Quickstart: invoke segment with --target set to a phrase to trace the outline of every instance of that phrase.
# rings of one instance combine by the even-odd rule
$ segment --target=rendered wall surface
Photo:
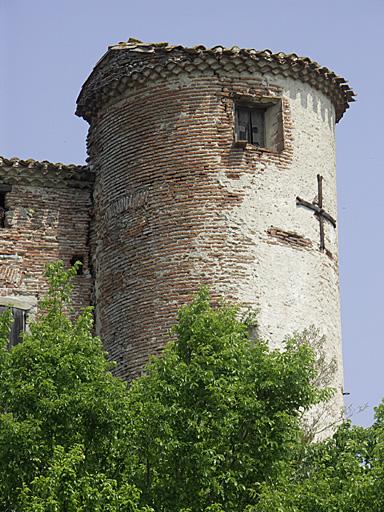
[[[297,195],[312,203],[317,193],[317,173],[323,176],[324,209],[336,219],[335,136],[334,132],[335,114],[331,101],[321,92],[297,80],[263,74],[229,74],[220,77],[210,72],[149,81],[126,91],[119,99],[103,108],[91,123],[88,144],[91,163],[96,174],[95,193],[95,227],[97,238],[93,262],[96,278],[97,327],[111,356],[118,361],[117,374],[131,377],[139,374],[150,354],[158,353],[169,338],[168,331],[174,322],[177,309],[186,302],[201,284],[208,284],[215,294],[259,310],[259,334],[274,346],[279,345],[285,336],[314,324],[327,338],[327,353],[337,361],[335,410],[342,406],[342,371],[340,339],[337,230],[325,221],[325,252],[319,251],[319,222],[310,210],[296,205]],[[234,146],[234,93],[255,96],[283,97],[284,150],[279,153],[262,151],[249,145],[245,149]]]

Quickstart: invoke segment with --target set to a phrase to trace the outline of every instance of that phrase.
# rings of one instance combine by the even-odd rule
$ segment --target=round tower
[[[234,48],[183,47],[133,41],[112,46],[97,64],[83,87],[78,100],[77,114],[89,122],[88,152],[96,175],[95,194],[95,233],[93,262],[95,271],[97,328],[111,357],[118,362],[117,374],[128,377],[140,371],[150,354],[158,353],[166,340],[177,310],[201,284],[208,284],[214,293],[259,310],[259,335],[277,345],[290,333],[315,325],[326,338],[328,355],[337,361],[336,383],[339,407],[342,402],[342,369],[340,339],[335,150],[335,126],[353,99],[353,93],[343,79],[309,59],[290,54]]]

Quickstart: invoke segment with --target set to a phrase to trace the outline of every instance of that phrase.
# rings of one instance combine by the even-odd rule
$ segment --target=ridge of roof
[[[89,121],[99,105],[120,94],[123,89],[131,86],[136,82],[141,83],[153,77],[178,74],[182,71],[190,74],[193,70],[211,68],[216,71],[225,64],[230,65],[236,70],[237,66],[243,70],[245,65],[248,72],[257,71],[294,78],[308,83],[332,99],[336,112],[336,120],[339,121],[356,95],[344,78],[307,57],[299,56],[295,53],[273,52],[268,49],[260,50],[235,47],[225,47],[220,45],[209,48],[202,45],[187,47],[180,45],[171,45],[167,42],[147,43],[131,38],[126,42],[120,42],[109,46],[107,51],[95,66],[82,88],[78,98],[76,114]],[[108,71],[107,67],[110,62],[116,64]]]
[[[59,170],[89,170],[89,165],[66,164],[59,162],[55,163],[45,160],[39,161],[31,158],[23,159],[16,157],[7,158],[3,156],[0,156],[0,167],[26,168],[31,169]]]

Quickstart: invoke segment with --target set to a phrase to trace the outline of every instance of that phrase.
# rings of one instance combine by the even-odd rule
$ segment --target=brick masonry
[[[278,228],[272,227],[267,230],[267,234],[271,237],[271,241],[268,243],[279,243],[285,245],[291,246],[298,249],[302,249],[312,247],[312,242],[308,239],[303,237],[303,236],[293,232],[285,231]]]
[[[92,179],[88,171],[81,168],[59,169],[50,163],[51,169],[42,170],[42,164],[34,161],[7,160],[3,159],[0,163],[0,183],[12,184],[12,190],[6,194],[6,204],[5,227],[0,229],[0,300],[4,301],[9,297],[21,298],[27,301],[32,298],[38,300],[47,289],[47,284],[43,276],[46,264],[54,260],[61,259],[69,266],[71,258],[75,255],[84,255],[84,274],[75,278],[74,289],[74,302],[77,310],[91,303],[93,286],[91,274],[89,270],[89,239],[92,205]],[[71,174],[76,173],[85,177],[85,181],[71,180]],[[67,175],[60,180],[62,174]]]
[[[89,137],[89,154],[96,173],[95,192],[95,224],[98,235],[94,257],[98,329],[113,359],[119,361],[118,374],[132,377],[141,371],[150,354],[158,353],[167,339],[177,310],[201,284],[208,284],[216,294],[260,310],[259,332],[277,346],[288,333],[314,324],[327,335],[329,354],[337,359],[338,407],[341,402],[342,380],[337,257],[333,262],[319,250],[319,225],[312,213],[296,206],[296,195],[315,199],[317,173],[324,175],[324,192],[326,207],[336,217],[334,110],[330,101],[309,86],[274,77],[266,77],[274,85],[262,86],[265,76],[221,77],[202,73],[197,76],[155,81],[130,90],[121,98],[100,111],[91,126]],[[284,149],[280,152],[263,151],[249,145],[244,149],[234,145],[234,122],[233,103],[235,94],[283,97]],[[326,226],[326,247],[337,256],[337,234],[332,226]]]

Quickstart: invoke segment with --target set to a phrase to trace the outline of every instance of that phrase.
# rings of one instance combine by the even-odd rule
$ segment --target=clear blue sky
[[[153,0],[0,0],[0,59],[1,67],[0,90],[0,155],[79,163],[85,160],[86,122],[74,116],[75,102],[82,84],[109,44],[135,37],[145,41],[165,41],[187,45],[203,44],[210,46],[220,44],[297,53],[308,56],[347,78],[358,95],[358,100],[347,113],[337,127],[337,147],[340,257],[345,388],[351,394],[346,403],[355,407],[367,403],[370,408],[352,418],[356,423],[369,424],[372,420],[372,409],[384,395],[383,361],[384,353],[383,319],[384,267],[384,180],[380,152],[384,144],[383,129],[384,108],[383,91],[384,76],[383,55],[384,0],[306,0],[240,1],[195,0],[191,1]]]

